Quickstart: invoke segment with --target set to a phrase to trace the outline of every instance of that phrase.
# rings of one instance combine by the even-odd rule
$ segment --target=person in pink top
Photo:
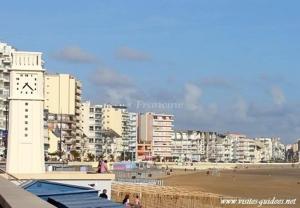
[[[103,159],[99,160],[97,169],[97,173],[101,173],[101,167],[103,160],[101,160]]]
[[[100,168],[101,173],[107,173],[108,171],[107,160],[103,160],[105,161],[102,161]]]

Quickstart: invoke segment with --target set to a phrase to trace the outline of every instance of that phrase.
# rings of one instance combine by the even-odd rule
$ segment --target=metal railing
[[[115,179],[114,183],[126,183],[143,184],[154,185],[163,186],[163,184],[164,184],[162,179],[154,179],[138,178],[134,179],[122,178],[117,178],[119,179]]]
[[[0,168],[0,173],[5,174],[6,175],[8,180],[10,181],[14,181],[18,184],[20,185],[21,184],[25,182],[22,180],[21,180],[13,175],[5,171],[4,169]]]

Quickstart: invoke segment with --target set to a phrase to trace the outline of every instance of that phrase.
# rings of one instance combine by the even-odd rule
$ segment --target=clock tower
[[[44,122],[43,118],[44,100],[44,70],[42,64],[42,54],[38,52],[26,52],[18,51],[12,53],[12,65],[10,71],[10,85],[9,108],[9,121],[8,142],[8,146],[6,170],[9,173],[41,173],[45,172],[44,155]]]

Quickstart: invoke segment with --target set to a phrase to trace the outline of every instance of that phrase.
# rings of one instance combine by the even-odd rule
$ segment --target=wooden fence
[[[112,186],[112,199],[117,202],[122,202],[126,194],[130,194],[130,202],[134,202],[135,196],[139,196],[143,208],[221,208],[220,200],[221,196],[214,194],[199,192],[189,191],[183,188],[166,186],[145,185],[141,184],[122,184],[114,183]]]

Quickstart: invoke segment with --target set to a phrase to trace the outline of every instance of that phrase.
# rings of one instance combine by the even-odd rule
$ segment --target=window
[[[25,118],[28,118],[28,115],[25,115]]]
[[[23,135],[26,137],[29,135],[27,134]]]
[[[25,131],[29,130],[27,129],[29,128],[25,127]]]
[[[28,104],[29,103],[25,102],[25,105],[28,106]]]
[[[28,121],[25,121],[25,124],[28,124]]]
[[[94,127],[93,126],[89,126],[89,130],[92,131],[94,130]]]

